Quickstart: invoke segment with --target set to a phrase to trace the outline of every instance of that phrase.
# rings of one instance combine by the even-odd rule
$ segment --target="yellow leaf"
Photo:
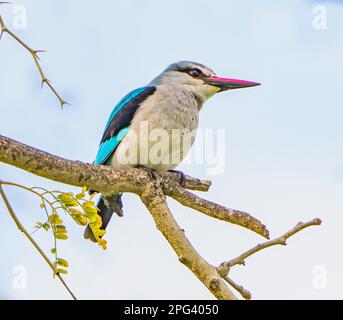
[[[98,243],[99,243],[99,244],[103,249],[104,250],[108,249],[107,248],[107,241],[103,239],[100,239]]]
[[[58,214],[54,214],[50,216],[49,217],[49,222],[53,224],[61,224],[63,222],[60,218]]]
[[[45,231],[49,231],[50,229],[50,225],[47,223],[46,223],[42,226]]]
[[[56,268],[56,273],[65,274],[65,275],[68,274],[68,271],[64,269],[58,268],[57,270]]]
[[[89,215],[97,215],[98,213],[98,208],[94,207],[88,207],[84,209],[86,214]]]
[[[78,203],[76,199],[74,198],[72,192],[70,195],[70,193],[68,194],[62,194],[58,196],[58,199],[67,207],[74,207],[78,206]]]
[[[66,234],[68,232],[66,228],[63,226],[65,228],[57,228],[61,226],[56,226],[55,231],[56,233],[61,234]]]
[[[88,219],[84,216],[75,216],[77,217],[72,216],[73,218],[76,222],[77,223],[82,226],[86,226],[88,223]]]
[[[98,215],[91,215],[93,216],[88,216],[89,222],[91,224],[95,226],[96,225],[97,225],[101,226],[102,224],[102,220],[100,216]]]
[[[92,201],[87,201],[83,203],[82,206],[84,209],[90,207],[94,207],[95,205],[96,204]]]
[[[85,193],[80,193],[75,196],[78,200],[84,199],[83,198],[85,197]]]
[[[98,229],[97,232],[97,236],[101,238],[106,234],[106,231],[102,229]]]
[[[55,235],[56,239],[63,240],[67,240],[68,238],[69,237],[65,234],[56,233]]]
[[[34,228],[38,229],[43,226],[43,223],[42,223],[38,221],[37,223],[36,221],[36,224]]]
[[[80,215],[84,215],[84,212],[81,211],[77,209],[69,209],[69,212],[73,215],[75,216]]]
[[[69,263],[65,260],[60,258],[57,259],[57,264],[60,266],[67,268],[69,267]]]

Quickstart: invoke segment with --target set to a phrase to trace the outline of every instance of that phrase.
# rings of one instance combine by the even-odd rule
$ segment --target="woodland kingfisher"
[[[184,158],[194,142],[194,133],[198,127],[199,117],[199,112],[206,101],[217,93],[229,90],[256,86],[261,84],[255,82],[219,77],[209,68],[199,63],[188,61],[181,61],[171,65],[163,72],[146,86],[136,89],[123,98],[115,107],[111,114],[104,131],[95,161],[95,165],[106,165],[118,168],[141,167],[162,172],[173,170]],[[114,212],[119,216],[123,216],[121,193],[108,197],[102,196],[97,205],[102,221],[102,230],[106,228]],[[85,230],[85,238],[96,241],[90,226]],[[156,150],[157,136],[162,139],[163,146],[154,156],[152,151]],[[174,143],[175,132],[179,132],[178,138],[182,137],[182,141],[189,141],[189,143]],[[157,130],[158,134],[153,134]],[[163,131],[162,135],[159,131]]]

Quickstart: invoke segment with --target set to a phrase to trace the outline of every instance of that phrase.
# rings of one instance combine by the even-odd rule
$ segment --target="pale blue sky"
[[[262,87],[225,93],[212,98],[201,113],[201,128],[224,128],[226,132],[226,169],[222,175],[212,177],[213,187],[206,197],[227,206],[251,212],[266,223],[273,237],[287,230],[300,220],[308,220],[318,216],[324,220],[323,227],[308,230],[290,240],[287,248],[273,248],[250,259],[244,269],[239,267],[233,271],[233,278],[253,292],[254,298],[341,298],[343,258],[341,251],[343,215],[342,193],[343,189],[342,106],[343,40],[342,1],[203,0],[185,1],[130,0],[126,1],[30,0],[13,2],[27,7],[28,29],[16,31],[33,48],[48,50],[41,58],[47,75],[71,104],[62,113],[55,98],[47,88],[41,90],[37,72],[29,55],[6,35],[0,43],[0,93],[1,99],[0,134],[64,157],[89,162],[93,161],[104,126],[115,103],[130,90],[149,82],[170,63],[180,60],[194,60],[212,67],[219,75],[262,82]],[[79,298],[205,299],[212,297],[193,275],[180,264],[168,244],[155,228],[153,221],[144,207],[135,196],[125,195],[124,200],[126,216],[122,220],[114,219],[109,228],[107,238],[110,246],[106,252],[83,240],[82,230],[69,221],[70,239],[59,251],[71,262],[68,282]],[[51,278],[51,272],[27,241],[15,228],[4,208],[0,203],[1,222],[0,297],[15,298],[69,298],[59,283]],[[233,257],[261,241],[260,237],[238,227],[208,218],[170,201],[172,211],[196,248],[210,262],[216,264]],[[17,212],[29,227],[42,217],[38,206],[28,194],[13,189],[9,194]],[[0,164],[0,179],[70,191],[70,187],[56,184]],[[313,7],[318,4],[326,5],[328,12],[326,31],[312,28]],[[15,265],[24,265],[27,271],[27,291],[14,290],[12,270]],[[327,289],[315,290],[313,272],[318,266],[327,272]],[[205,164],[181,167],[188,173],[201,178],[208,178]],[[12,20],[11,7],[2,6],[1,11],[9,25]],[[37,236],[44,244],[51,240],[46,234]]]

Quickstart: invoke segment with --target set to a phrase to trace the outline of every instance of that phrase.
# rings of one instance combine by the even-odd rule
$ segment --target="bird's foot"
[[[157,180],[158,178],[158,172],[155,170],[151,168],[146,167],[141,165],[137,165],[136,167],[137,169],[141,169],[147,172],[149,176],[152,180]]]
[[[180,178],[179,182],[182,187],[184,187],[186,182],[186,176],[183,172],[176,170],[169,170],[169,172],[177,174],[181,177]]]

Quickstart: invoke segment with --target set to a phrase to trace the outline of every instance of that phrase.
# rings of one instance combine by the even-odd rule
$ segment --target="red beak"
[[[234,79],[217,77],[218,76],[213,76],[204,79],[204,82],[207,84],[218,87],[221,91],[227,91],[225,90],[244,88],[256,86],[261,85],[260,83],[243,80]]]

